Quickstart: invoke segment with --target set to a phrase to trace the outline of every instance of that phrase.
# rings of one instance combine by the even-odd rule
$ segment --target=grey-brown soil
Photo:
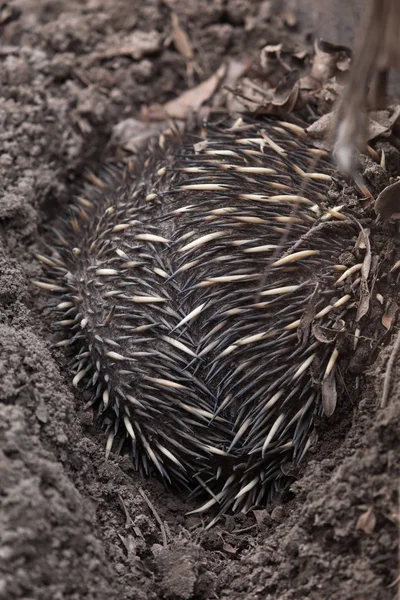
[[[54,336],[45,297],[29,283],[43,273],[33,254],[41,250],[40,227],[50,222],[81,184],[86,167],[96,170],[105,156],[113,127],[128,117],[137,117],[143,105],[166,102],[188,87],[185,62],[169,39],[171,28],[170,11],[172,5],[189,34],[205,78],[212,74],[226,56],[243,57],[255,56],[261,47],[300,35],[309,44],[306,34],[313,26],[305,9],[303,23],[291,29],[285,18],[270,15],[270,2],[263,0],[178,0],[168,3],[157,0],[86,0],[67,2],[60,0],[20,0],[0,5],[1,64],[0,133],[0,429],[1,433],[0,598],[5,600],[118,599],[271,599],[392,600],[396,595],[399,512],[398,497],[400,401],[400,370],[397,365],[387,408],[379,408],[385,367],[393,347],[393,341],[384,349],[374,366],[352,383],[356,391],[342,401],[331,424],[321,424],[322,434],[285,502],[245,516],[227,517],[207,533],[193,527],[199,521],[185,514],[195,506],[165,489],[156,479],[142,480],[135,474],[127,458],[112,456],[105,462],[103,434],[83,410],[82,395],[72,387],[65,354],[53,348]]]

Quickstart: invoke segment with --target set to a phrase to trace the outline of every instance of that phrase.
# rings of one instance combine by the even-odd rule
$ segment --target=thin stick
[[[122,496],[121,494],[118,494],[119,499],[125,514],[126,519],[125,528],[127,528],[132,525],[133,527],[133,521],[128,511]]]
[[[164,524],[161,519],[154,506],[149,499],[145,493],[142,488],[139,488],[139,492],[142,497],[148,506],[160,527],[161,532],[163,541],[163,546],[166,547],[168,545],[166,532]]]

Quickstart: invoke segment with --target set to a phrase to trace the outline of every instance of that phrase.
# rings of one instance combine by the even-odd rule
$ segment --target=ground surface
[[[0,432],[1,446],[0,599],[22,598],[40,600],[82,599],[222,598],[237,599],[395,599],[399,515],[397,494],[399,467],[400,376],[396,376],[386,409],[378,409],[384,369],[393,346],[385,348],[375,364],[359,381],[360,389],[347,399],[352,408],[339,413],[332,426],[325,427],[325,439],[310,456],[288,502],[245,517],[230,517],[206,534],[192,529],[196,522],[185,514],[191,505],[168,492],[155,480],[143,481],[134,474],[127,458],[104,458],[104,438],[83,408],[82,398],[72,387],[64,353],[52,348],[53,335],[44,296],[31,288],[30,280],[41,275],[41,267],[33,257],[40,247],[39,226],[50,221],[81,183],[85,167],[96,169],[106,151],[113,127],[125,118],[137,116],[143,105],[166,102],[188,87],[185,61],[168,40],[171,30],[170,10],[172,5],[190,35],[204,78],[212,74],[226,56],[251,56],[266,44],[275,44],[294,35],[283,18],[270,17],[271,2],[236,0],[178,0],[174,2],[119,0],[90,0],[77,2],[23,0],[0,7],[1,60],[0,137]],[[194,83],[201,81],[195,72]]]

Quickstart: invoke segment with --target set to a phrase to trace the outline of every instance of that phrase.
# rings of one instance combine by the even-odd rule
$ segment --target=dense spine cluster
[[[363,278],[360,259],[344,266],[339,259],[344,251],[351,251],[360,229],[337,208],[329,209],[326,203],[331,168],[324,152],[310,147],[301,128],[281,121],[249,120],[215,122],[204,127],[197,138],[188,134],[180,143],[151,148],[141,174],[115,173],[88,189],[85,197],[78,198],[57,234],[57,252],[41,259],[49,266],[48,278],[37,284],[60,296],[58,325],[68,334],[59,344],[71,347],[75,353],[74,382],[93,391],[90,405],[95,406],[108,433],[107,451],[128,448],[137,469],[144,475],[155,469],[167,481],[209,494],[209,498],[199,511],[217,504],[217,512],[245,510],[268,501],[285,480],[284,464],[302,459],[309,448],[314,415],[334,410],[328,403],[335,394],[335,379],[346,328],[353,328],[357,310],[356,293]],[[309,172],[317,157],[319,172]]]

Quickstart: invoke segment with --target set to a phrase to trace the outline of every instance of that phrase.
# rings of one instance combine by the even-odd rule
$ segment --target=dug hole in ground
[[[196,505],[165,489],[156,478],[143,480],[135,473],[127,457],[112,455],[105,461],[104,437],[89,413],[84,411],[82,393],[73,389],[66,354],[53,348],[54,338],[46,297],[30,285],[43,272],[34,254],[41,252],[41,233],[79,190],[89,169],[95,173],[110,153],[127,160],[130,140],[118,138],[122,122],[132,123],[213,76],[227,57],[233,61],[258,60],[264,46],[264,66],[287,74],[294,62],[305,78],[315,57],[315,22],[312,2],[304,2],[298,15],[291,4],[254,0],[184,0],[168,1],[92,0],[80,3],[21,1],[4,3],[0,9],[1,115],[0,148],[0,392],[1,430],[0,598],[33,600],[90,599],[270,599],[393,600],[397,592],[400,367],[394,363],[389,400],[385,408],[379,408],[385,371],[396,337],[396,326],[373,365],[355,379],[329,424],[320,423],[320,437],[300,472],[287,501],[244,515],[228,516],[206,533],[194,527],[195,521],[185,514]],[[316,92],[312,121],[330,110],[338,92],[339,71],[346,71],[349,61],[342,55]],[[323,17],[324,3],[318,4],[324,26],[334,42],[351,43],[352,27],[341,18]],[[364,164],[371,190],[378,192],[387,184],[382,169],[368,161]],[[387,171],[394,175],[400,171],[398,151],[386,144]],[[285,97],[290,109],[295,105],[294,84]],[[310,80],[303,79],[302,93],[309,94]],[[355,191],[350,183],[345,188],[351,201]],[[274,107],[279,99],[272,91],[268,99]]]

